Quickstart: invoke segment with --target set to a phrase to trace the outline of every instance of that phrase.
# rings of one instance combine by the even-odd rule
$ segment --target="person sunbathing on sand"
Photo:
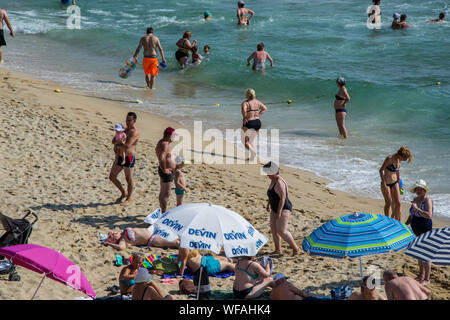
[[[367,276],[363,278],[363,279],[360,286],[360,291],[356,291],[352,293],[352,295],[347,299],[350,300],[387,300],[374,289],[376,289],[374,285],[368,285],[367,281],[370,277],[371,276]]]
[[[132,245],[165,248],[179,248],[179,239],[173,241],[169,241],[165,239],[160,236],[151,234],[148,229],[144,228],[127,228],[121,232],[113,231],[109,231],[107,239],[103,242],[105,246],[110,246],[115,249],[120,251]]]
[[[203,255],[203,266],[207,267],[208,275],[213,276],[223,271],[235,272],[235,265],[231,259],[226,257],[219,256]],[[193,273],[197,271],[200,267],[202,256],[197,249],[190,252],[190,250],[185,248],[180,248],[178,262],[182,261],[181,262],[180,272],[180,276],[183,276],[186,265],[189,270]]]
[[[141,253],[135,252],[132,255],[132,262],[127,266],[122,269],[119,276],[119,283],[120,291],[121,295],[131,295],[135,284],[135,277],[137,276],[138,270],[145,258]]]
[[[270,264],[267,264],[265,268],[259,263],[255,261],[255,257],[240,257],[235,266],[235,278],[233,286],[233,292],[236,298],[241,299],[255,299],[262,295],[264,291],[268,286],[273,287],[275,286],[275,282],[270,275]]]
[[[430,299],[431,295],[431,291],[412,278],[405,276],[398,276],[398,274],[394,272],[388,270],[384,272],[383,276],[385,283],[385,289],[388,300],[425,300]]]
[[[271,300],[302,300],[307,297],[306,293],[297,288],[295,285],[288,281],[286,277],[282,274],[277,274],[279,275],[274,276],[274,283],[275,285],[272,289],[270,297]]]
[[[153,277],[145,267],[140,267],[135,278],[135,283],[132,294],[132,300],[173,300],[173,297],[169,294],[165,295],[159,286],[153,281]]]

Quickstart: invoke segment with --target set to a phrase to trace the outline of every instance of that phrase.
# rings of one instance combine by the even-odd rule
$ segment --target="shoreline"
[[[117,102],[84,96],[70,87],[0,68],[0,108],[5,117],[5,127],[0,129],[0,140],[7,145],[0,152],[11,168],[0,170],[5,177],[5,182],[0,191],[4,203],[0,205],[0,212],[17,219],[29,206],[42,217],[36,224],[30,239],[59,250],[81,267],[99,297],[106,295],[103,289],[116,283],[120,269],[112,265],[114,250],[99,245],[97,233],[126,226],[141,226],[146,215],[158,207],[159,179],[156,172],[157,161],[153,147],[161,137],[163,129],[169,125],[180,128],[179,124],[149,112],[129,107]],[[210,201],[234,210],[242,215],[269,239],[260,254],[269,254],[273,247],[267,214],[264,209],[267,200],[265,192],[269,184],[267,177],[259,175],[259,166],[234,164],[230,165],[195,164],[186,166],[185,172],[188,185],[192,192],[186,196],[184,203]],[[298,244],[317,227],[329,220],[341,215],[356,212],[382,213],[384,201],[354,195],[325,187],[330,181],[311,172],[281,165],[281,174],[289,184],[289,195],[294,207],[290,222],[290,230]],[[357,285],[359,272],[358,261],[349,259],[336,260],[310,256],[303,253],[291,258],[290,251],[283,242],[283,256],[277,259],[274,271],[281,270],[300,288],[308,288],[314,294],[327,295],[330,289],[351,278],[351,284]],[[137,146],[134,201],[127,207],[111,204],[118,192],[108,179],[109,170],[114,157],[110,143],[113,123],[125,120],[126,112],[132,110],[138,113],[136,125],[141,133],[141,140]],[[379,256],[364,257],[366,268],[370,263],[383,268],[391,268],[411,275],[418,270],[416,261],[400,252]],[[39,276],[20,268],[19,272],[24,280],[18,283],[0,282],[0,299],[26,299],[29,290],[41,280]],[[38,299],[69,299],[83,295],[69,288],[48,281],[38,294]],[[450,298],[444,284],[449,268],[432,266],[432,290],[438,300]],[[231,289],[230,280],[211,278],[211,289]],[[449,226],[449,222],[434,218],[434,227]],[[402,219],[406,221],[409,205],[402,203]],[[139,250],[149,253],[146,249],[129,248],[122,255]],[[169,209],[176,204],[172,193],[169,203]],[[151,253],[168,252],[152,248]],[[163,285],[165,291],[177,288]],[[62,93],[55,93],[54,89],[61,89]],[[118,178],[124,182],[122,173]]]

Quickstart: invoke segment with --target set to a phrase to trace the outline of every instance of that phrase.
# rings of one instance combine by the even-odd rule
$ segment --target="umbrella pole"
[[[45,272],[44,275],[39,285],[33,295],[31,299],[32,300],[33,300],[36,294],[42,285],[43,282],[46,276]]]
[[[199,300],[199,296],[201,284],[201,280],[203,265],[203,253],[202,255],[200,267],[200,269],[199,280],[198,285],[197,300]]]
[[[361,279],[362,281],[364,277],[363,270],[362,261],[362,257],[360,256],[359,258],[360,262],[360,267]]]

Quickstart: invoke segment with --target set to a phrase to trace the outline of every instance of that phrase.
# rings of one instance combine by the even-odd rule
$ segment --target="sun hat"
[[[114,131],[118,131],[121,132],[125,130],[122,124],[120,123],[116,123],[114,129]]]
[[[400,14],[398,13],[394,13],[393,16],[394,19],[399,19],[400,18]]]
[[[176,130],[172,127],[167,127],[164,131],[164,135],[170,135],[174,134],[175,135],[179,135],[174,131]]]
[[[138,272],[134,280],[135,280],[135,283],[147,283],[153,280],[153,275],[151,275],[147,269],[143,267],[139,268]]]
[[[423,179],[419,179],[421,180],[416,181],[414,185],[411,188],[410,186],[410,191],[411,193],[415,193],[415,189],[419,187],[425,190],[427,191],[425,192],[429,192],[430,190],[427,186],[425,181]]]
[[[274,175],[278,173],[279,172],[279,168],[277,164],[273,161],[271,161],[264,165],[263,166],[262,171],[268,175]]]

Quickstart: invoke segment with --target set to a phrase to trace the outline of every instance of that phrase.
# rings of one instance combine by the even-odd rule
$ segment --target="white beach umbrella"
[[[261,247],[267,242],[267,238],[259,232],[245,219],[235,212],[227,209],[221,206],[214,205],[207,203],[195,203],[178,206],[172,209],[163,214],[154,224],[156,230],[160,233],[169,233],[176,234],[180,239],[180,247],[190,249],[209,250],[219,254],[223,246],[226,257],[245,256],[255,256]],[[199,279],[201,279],[203,267],[203,254],[202,256]],[[200,290],[200,285],[198,285],[197,299],[199,298]]]
[[[171,234],[176,234],[180,239],[180,247],[184,248],[204,250],[209,250],[219,254],[223,246],[226,257],[247,256],[255,256],[261,247],[267,242],[267,238],[253,227],[249,222],[237,213],[221,206],[205,203],[193,203],[179,206],[172,209],[163,214],[154,224],[156,232],[160,233],[165,232]]]

